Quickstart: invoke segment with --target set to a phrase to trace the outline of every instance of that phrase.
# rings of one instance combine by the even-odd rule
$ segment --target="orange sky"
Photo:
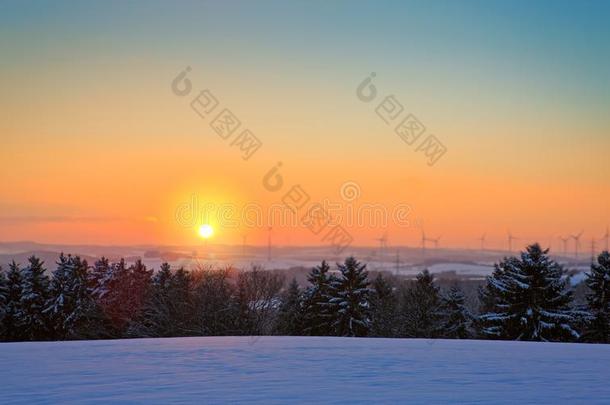
[[[108,10],[92,22],[90,30],[71,35],[78,27],[64,27],[37,13],[35,21],[5,27],[0,49],[7,58],[0,64],[1,104],[0,137],[0,241],[27,240],[54,243],[134,244],[199,244],[196,227],[180,226],[175,218],[177,208],[196,194],[199,201],[242,207],[255,202],[265,209],[294,184],[300,184],[315,201],[344,202],[340,190],[344,182],[357,182],[361,194],[353,205],[380,204],[390,211],[399,204],[410,206],[410,224],[350,227],[356,245],[372,244],[386,230],[392,244],[418,244],[422,227],[431,236],[442,235],[442,246],[474,247],[478,236],[486,231],[490,246],[505,248],[507,229],[524,240],[558,241],[559,236],[584,230],[586,239],[601,236],[610,220],[609,157],[608,75],[596,77],[596,51],[568,45],[564,48],[546,47],[545,33],[532,22],[530,40],[496,32],[490,38],[480,26],[478,49],[468,37],[442,47],[436,43],[451,40],[439,33],[397,54],[398,47],[359,47],[357,27],[361,16],[347,15],[346,27],[334,27],[311,12],[304,17],[318,23],[327,36],[303,35],[304,27],[272,24],[266,36],[265,13],[256,14],[248,24],[261,24],[253,37],[245,28],[234,31],[211,22],[206,26],[193,17],[178,23],[172,14],[160,28],[134,24],[136,12],[113,22],[119,27],[112,34],[104,23],[117,10]],[[248,162],[209,127],[209,119],[202,119],[188,106],[197,91],[210,88],[223,107],[230,108],[264,145]],[[447,153],[431,168],[422,153],[405,144],[374,112],[381,99],[391,93],[447,147]],[[266,227],[220,226],[214,218],[207,220],[216,224],[215,243],[241,244],[241,235],[247,233],[250,244],[266,244]],[[320,244],[320,237],[302,228],[274,226],[274,238],[284,244]],[[280,160],[286,185],[282,192],[271,193],[262,186],[263,175]],[[369,105],[356,98],[356,86],[374,70],[378,98]],[[194,92],[183,98],[172,93],[170,82],[188,64]],[[584,52],[582,65],[556,63],[576,50]],[[407,32],[380,32],[378,42],[410,37]],[[539,40],[541,48],[534,54],[523,45]],[[455,61],[452,51],[462,51],[468,58]],[[514,41],[503,54],[493,54],[508,41]],[[181,26],[173,35],[163,35],[165,29]],[[237,19],[246,19],[249,10],[242,10]]]

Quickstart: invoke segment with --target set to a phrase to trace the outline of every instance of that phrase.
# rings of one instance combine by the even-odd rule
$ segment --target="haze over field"
[[[377,246],[352,247],[339,254],[331,247],[327,246],[296,247],[292,246],[273,246],[270,257],[268,247],[212,245],[168,246],[160,245],[122,246],[41,244],[30,242],[17,242],[13,243],[0,243],[0,266],[7,268],[12,260],[24,264],[31,255],[41,257],[51,270],[62,252],[79,255],[91,264],[103,256],[115,260],[125,258],[129,264],[140,258],[146,266],[158,271],[162,263],[167,262],[175,268],[183,267],[192,270],[209,265],[220,267],[231,266],[239,270],[247,270],[256,265],[268,270],[292,270],[308,271],[323,260],[333,263],[342,261],[346,255],[352,254],[367,263],[368,269],[411,278],[426,268],[432,273],[442,277],[454,279],[472,279],[480,280],[493,272],[493,264],[499,262],[508,252],[491,250],[437,249],[428,248],[425,252],[419,247],[395,246],[382,250]],[[578,260],[571,255],[553,254],[555,258],[565,265],[570,275],[574,275],[574,282],[582,282],[583,272],[589,270],[590,258],[586,254]]]

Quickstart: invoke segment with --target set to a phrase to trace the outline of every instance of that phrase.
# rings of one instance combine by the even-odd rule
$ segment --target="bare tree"
[[[237,298],[239,303],[240,313],[240,326],[241,332],[250,335],[260,335],[271,334],[273,330],[279,304],[279,294],[284,284],[284,277],[278,274],[267,272],[261,267],[254,265],[250,271],[239,273],[237,280]]]

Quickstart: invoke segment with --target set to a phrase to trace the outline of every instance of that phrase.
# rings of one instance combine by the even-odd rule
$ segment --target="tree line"
[[[8,341],[61,340],[139,337],[215,336],[232,335],[283,335],[479,339],[610,343],[610,253],[602,252],[586,276],[587,304],[579,307],[573,303],[572,291],[564,268],[548,256],[548,251],[535,244],[527,247],[518,257],[507,257],[495,265],[493,272],[478,291],[479,311],[473,314],[466,306],[464,293],[457,285],[443,292],[426,269],[411,281],[388,278],[380,274],[371,281],[364,264],[350,256],[334,270],[324,261],[309,272],[307,287],[301,288],[294,278],[287,286],[282,275],[254,267],[248,271],[237,271],[232,268],[203,267],[195,270],[173,269],[165,262],[155,274],[139,260],[128,266],[123,259],[112,263],[105,257],[90,265],[79,257],[61,254],[56,268],[49,278],[42,261],[33,255],[23,267],[12,261],[7,271],[0,270],[0,340]]]

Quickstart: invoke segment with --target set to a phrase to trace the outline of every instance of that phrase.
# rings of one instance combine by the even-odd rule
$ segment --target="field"
[[[180,402],[216,403],[243,401],[259,403],[317,402],[332,403],[394,402],[427,403],[452,402],[485,403],[606,403],[610,395],[607,367],[610,362],[610,345],[437,340],[291,337],[200,337],[188,338],[26,343],[0,343],[1,379],[0,403],[87,403],[116,402],[157,403]]]

